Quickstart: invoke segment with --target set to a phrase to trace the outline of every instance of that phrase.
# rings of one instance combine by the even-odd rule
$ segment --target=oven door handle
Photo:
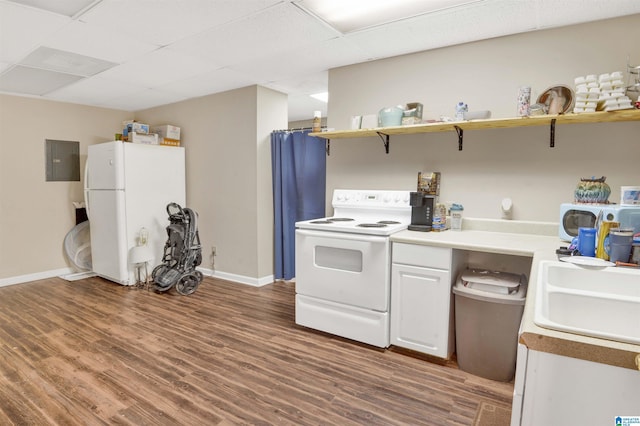
[[[366,234],[358,234],[341,232],[327,231],[321,231],[301,229],[296,229],[296,234],[307,237],[315,237],[336,239],[356,241],[373,242],[385,242],[390,238],[387,236],[381,236]]]

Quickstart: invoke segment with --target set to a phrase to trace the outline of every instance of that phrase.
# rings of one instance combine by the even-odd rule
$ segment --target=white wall
[[[379,138],[332,140],[327,166],[327,200],[334,188],[370,188],[415,190],[417,171],[442,171],[441,201],[460,202],[465,206],[465,215],[473,217],[500,218],[499,201],[506,196],[514,200],[514,219],[558,222],[558,204],[573,201],[573,189],[581,177],[605,175],[613,191],[609,201],[618,202],[620,185],[640,185],[640,122],[614,124],[559,125],[556,130],[556,148],[549,148],[549,129],[545,127],[465,131],[463,151],[458,151],[457,136],[454,132],[391,137],[390,154],[386,155]],[[640,63],[640,15],[574,26],[509,36],[330,70],[328,126],[337,129],[349,129],[350,116],[374,113],[385,106],[417,102],[424,104],[424,118],[437,118],[443,115],[454,116],[454,105],[459,101],[467,102],[471,111],[491,110],[494,118],[515,116],[518,87],[525,84],[531,86],[535,97],[552,85],[563,84],[572,87],[575,76],[626,70],[627,55],[633,64]]]
[[[172,124],[181,127],[182,145],[186,148],[187,186],[187,205],[199,214],[199,232],[203,248],[203,268],[213,269],[210,254],[212,245],[216,247],[215,270],[227,274],[240,281],[265,278],[273,275],[273,229],[270,151],[270,133],[272,129],[285,127],[287,120],[287,95],[257,86],[242,88],[137,112],[136,119],[151,124]]]
[[[63,239],[75,224],[75,209],[71,202],[83,200],[82,182],[46,182],[45,163],[45,139],[80,141],[81,171],[86,160],[88,145],[112,140],[123,120],[134,117],[132,113],[121,111],[27,98],[0,95],[0,279],[33,274],[67,268],[68,264],[63,251]]]
[[[186,148],[187,176],[187,204],[200,214],[199,226],[203,249],[203,267],[212,268],[209,255],[211,246],[216,245],[215,270],[224,272],[228,278],[259,284],[273,276],[273,228],[270,150],[270,130],[287,127],[287,95],[266,88],[252,86],[134,113],[20,97],[0,95],[0,282],[18,282],[23,277],[31,278],[68,268],[63,252],[63,238],[75,223],[75,210],[71,203],[83,199],[82,182],[45,182],[45,138],[80,141],[81,167],[85,166],[87,145],[113,140],[114,133],[119,132],[123,120],[134,118],[150,124],[173,124],[182,127],[182,145]]]

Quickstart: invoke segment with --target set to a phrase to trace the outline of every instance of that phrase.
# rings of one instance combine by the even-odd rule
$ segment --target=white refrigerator
[[[183,147],[178,147],[138,144],[115,141],[89,146],[85,174],[85,198],[91,233],[92,270],[97,275],[123,285],[134,285],[136,281],[135,265],[130,260],[131,249],[137,245],[141,229],[145,228],[148,233],[147,245],[152,256],[149,260],[149,270],[161,263],[167,235],[166,228],[169,224],[166,207],[171,201],[185,207],[185,153]]]

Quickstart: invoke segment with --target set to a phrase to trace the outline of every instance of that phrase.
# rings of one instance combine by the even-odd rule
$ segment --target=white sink
[[[640,268],[602,267],[595,268],[579,266],[558,261],[542,261],[539,265],[534,316],[534,323],[541,327],[577,334],[636,344],[640,344]]]

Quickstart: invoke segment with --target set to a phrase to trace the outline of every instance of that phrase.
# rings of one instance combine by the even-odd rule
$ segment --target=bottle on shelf
[[[312,132],[320,132],[321,130],[321,111],[314,111],[314,114],[312,128]]]

